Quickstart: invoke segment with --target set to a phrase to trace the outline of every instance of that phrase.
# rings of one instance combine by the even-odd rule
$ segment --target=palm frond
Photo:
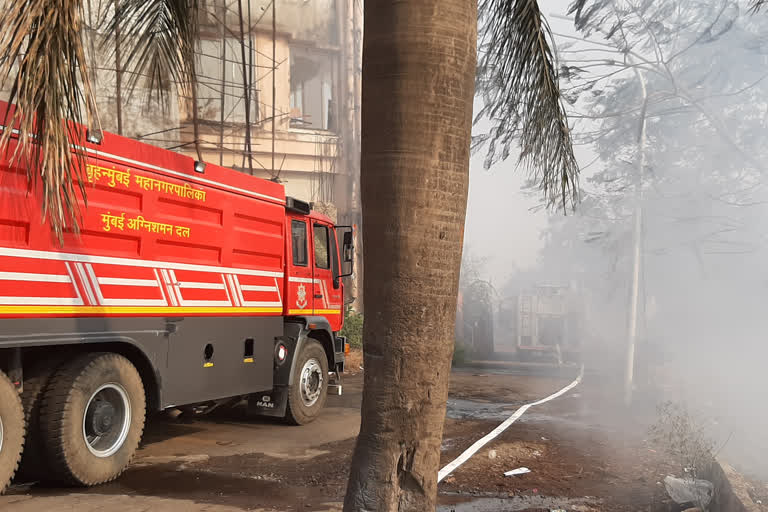
[[[616,5],[614,0],[574,0],[568,9],[568,14],[574,16],[574,21],[575,27],[586,35],[589,35],[598,29],[609,38],[619,29],[623,20],[615,16],[615,9]]]
[[[767,4],[768,4],[768,0],[752,0],[750,3],[750,12],[754,13],[758,13],[763,6]]]
[[[83,147],[84,133],[65,120],[90,124],[93,106],[89,100],[93,97],[87,70],[82,38],[83,5],[81,0],[7,0],[0,18],[0,88],[10,87],[9,102],[16,105],[6,115],[2,123],[5,127],[0,138],[0,151],[8,152],[12,134],[11,126],[18,129],[18,144],[10,159],[13,165],[26,166],[30,185],[42,187],[42,199],[43,219],[49,219],[56,233],[60,236],[66,228],[78,229],[77,193],[85,195],[81,178],[85,165],[85,154],[77,148]]]
[[[112,33],[119,28],[123,39],[130,45],[125,58],[125,65],[130,77],[128,85],[130,93],[134,91],[140,80],[147,80],[146,85],[151,95],[156,92],[159,100],[163,100],[164,94],[177,84],[186,89],[194,86],[196,81],[194,59],[194,49],[198,35],[198,0],[117,0],[117,7],[105,23],[106,32]]]
[[[521,150],[518,165],[524,166],[541,189],[549,206],[561,203],[564,209],[569,201],[574,206],[578,198],[578,165],[574,155],[567,117],[559,87],[557,68],[551,45],[552,33],[535,0],[479,0],[480,56],[478,67],[478,92],[482,95],[484,106],[476,117],[476,122],[484,118],[490,120],[492,127],[486,139],[476,139],[475,143],[484,142],[488,146],[485,164],[487,168],[499,160],[506,159],[513,144],[518,143]]]

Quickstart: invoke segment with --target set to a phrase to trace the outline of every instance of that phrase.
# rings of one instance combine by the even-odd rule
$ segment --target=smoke
[[[652,386],[654,399],[683,401],[713,421],[716,442],[725,444],[721,455],[746,471],[768,478],[768,437],[763,433],[768,425],[768,347],[764,307],[768,302],[768,187],[768,101],[768,15],[748,13],[744,2],[663,1],[622,9],[623,2],[608,3],[623,23],[621,30],[578,32],[568,20],[552,18],[563,72],[562,85],[571,105],[572,130],[583,172],[583,200],[574,214],[531,212],[536,196],[518,191],[525,179],[518,177],[514,189],[505,169],[487,175],[473,161],[467,231],[471,254],[489,259],[479,273],[499,289],[498,311],[522,290],[534,284],[563,284],[577,289],[583,315],[579,333],[594,371],[620,374],[628,337],[633,269],[640,268],[636,371],[638,388]],[[642,217],[640,261],[633,259],[634,222],[639,207]],[[513,335],[497,325],[495,340],[500,345]],[[566,2],[555,2],[552,12],[565,14]],[[645,119],[646,139],[642,145],[640,134]],[[497,199],[501,193],[508,199],[500,205]]]

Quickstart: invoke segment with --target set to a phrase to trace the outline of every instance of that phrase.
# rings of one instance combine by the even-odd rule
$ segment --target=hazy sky
[[[507,162],[501,163],[487,171],[483,167],[484,154],[478,154],[472,158],[470,170],[470,189],[465,234],[465,246],[467,251],[480,256],[488,258],[488,272],[495,278],[504,278],[509,273],[510,261],[521,267],[528,267],[535,262],[536,254],[540,246],[539,233],[546,223],[546,213],[528,211],[537,204],[536,198],[528,197],[520,190],[524,180],[523,172],[515,171],[515,162],[512,156]]]

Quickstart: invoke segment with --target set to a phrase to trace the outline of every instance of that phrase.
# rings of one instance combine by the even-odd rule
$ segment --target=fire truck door
[[[337,330],[341,327],[342,291],[338,275],[338,255],[334,230],[328,225],[315,222],[313,226],[314,268],[314,291],[313,295],[314,303],[314,314],[323,316],[327,318],[333,330]]]
[[[286,292],[286,305],[289,315],[311,315],[313,311],[313,275],[312,264],[309,251],[310,244],[308,224],[306,218],[296,217],[289,217],[290,242],[291,246],[289,261],[289,274]]]

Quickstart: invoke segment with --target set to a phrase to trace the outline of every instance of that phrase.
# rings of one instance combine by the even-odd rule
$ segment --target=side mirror
[[[344,232],[343,243],[343,261],[346,263],[353,263],[353,240],[351,231]]]
[[[337,226],[337,233],[340,235],[343,231],[343,234],[340,255],[342,271],[340,277],[350,277],[353,273],[354,259],[353,226]]]

